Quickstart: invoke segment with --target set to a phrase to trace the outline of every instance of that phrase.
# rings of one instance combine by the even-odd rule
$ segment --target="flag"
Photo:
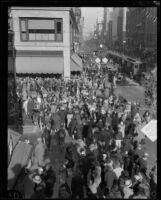
[[[10,134],[9,145],[9,151],[10,155],[12,155],[13,147],[13,140],[11,135]]]
[[[150,13],[150,11],[147,11],[145,15],[147,17],[149,17]]]
[[[157,17],[154,17],[153,22],[155,23],[157,21]]]

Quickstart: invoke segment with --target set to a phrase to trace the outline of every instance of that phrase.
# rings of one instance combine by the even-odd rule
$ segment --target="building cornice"
[[[54,11],[52,10],[57,11],[70,11],[71,9],[71,7],[11,7],[11,10],[51,10]]]

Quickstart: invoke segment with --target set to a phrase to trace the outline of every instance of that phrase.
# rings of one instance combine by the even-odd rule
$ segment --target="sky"
[[[85,36],[89,35],[89,33],[94,31],[94,25],[96,25],[97,16],[99,18],[103,17],[103,7],[82,7],[81,9],[82,13],[82,17],[84,17],[84,27],[83,31],[84,35]]]

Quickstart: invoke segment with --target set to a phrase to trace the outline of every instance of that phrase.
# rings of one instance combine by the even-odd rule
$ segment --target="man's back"
[[[110,191],[112,187],[115,180],[117,180],[116,174],[112,171],[114,170],[108,170],[105,174],[105,180],[106,186]]]

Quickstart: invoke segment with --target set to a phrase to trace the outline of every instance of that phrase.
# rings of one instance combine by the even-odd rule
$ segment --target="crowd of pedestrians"
[[[156,198],[157,174],[157,163],[155,163],[150,173],[147,170],[148,166],[147,162],[148,154],[144,151],[145,141],[145,135],[139,130],[151,120],[151,114],[147,111],[141,116],[138,105],[134,102],[128,102],[125,98],[116,96],[111,80],[109,80],[109,73],[105,73],[98,71],[95,75],[91,77],[89,72],[88,76],[83,75],[67,81],[63,79],[49,78],[33,78],[29,77],[17,78],[17,95],[26,116],[30,118],[35,126],[39,126],[43,134],[38,139],[38,143],[35,147],[32,158],[27,168],[27,172],[34,173],[35,188],[34,189],[39,198],[46,195],[52,195],[55,181],[54,169],[50,162],[50,157],[45,158],[45,153],[52,151],[53,136],[57,140],[57,144],[60,149],[60,153],[65,152],[65,159],[59,173],[64,173],[64,179],[60,185],[59,190],[59,198],[66,198],[115,198],[126,199],[130,198],[137,199],[141,199]],[[71,138],[71,143],[66,144],[65,140],[67,136]],[[71,178],[71,185],[67,184],[67,178]]]

